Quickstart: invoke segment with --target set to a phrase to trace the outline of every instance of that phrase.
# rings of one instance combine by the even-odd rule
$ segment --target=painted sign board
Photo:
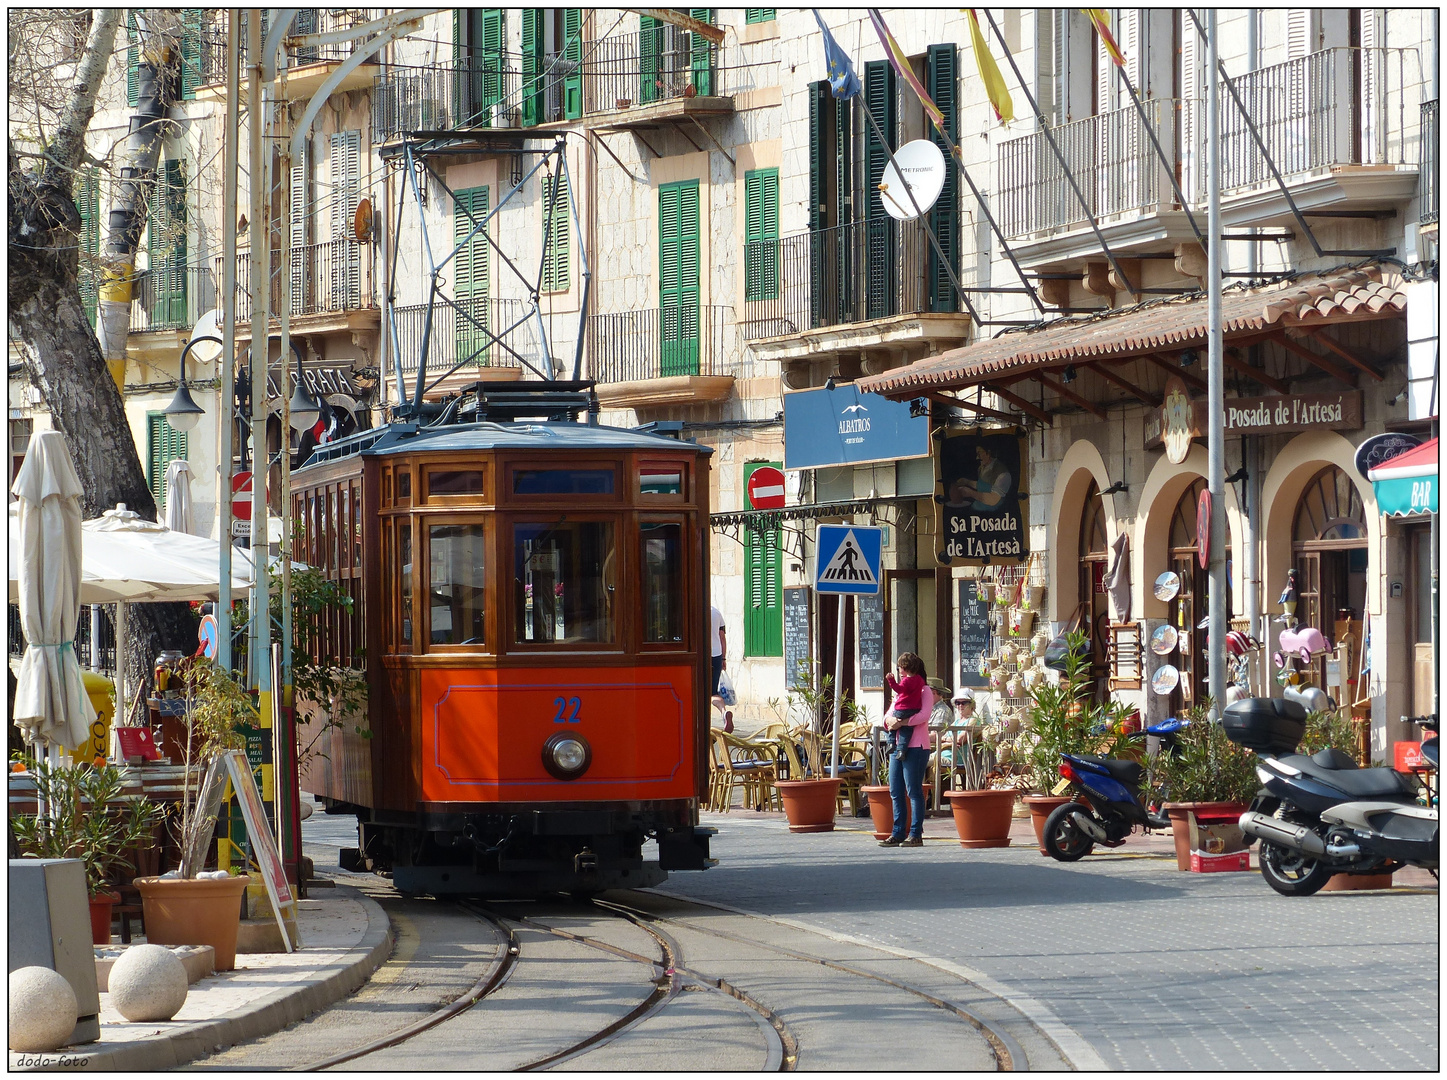
[[[821,594],[872,595],[879,593],[881,574],[882,530],[876,526],[820,524],[817,529],[815,590]]]
[[[928,416],[911,417],[909,403],[893,401],[878,394],[861,393],[853,383],[784,393],[784,468],[790,470],[879,462],[930,456]]]
[[[1028,454],[1024,432],[1017,428],[998,432],[974,429],[947,437],[941,444],[940,469],[944,500],[939,504],[941,547],[937,557],[943,563],[1020,563],[1026,558],[1025,529],[1028,492],[1023,490]]]
[[[293,951],[294,947],[288,928],[287,914],[294,928],[297,913],[296,902],[286,879],[280,856],[269,830],[269,825],[247,756],[240,749],[223,752],[228,772],[245,820],[252,854],[256,861],[279,925],[287,952]]]
[[[870,690],[883,688],[885,642],[884,637],[884,614],[883,595],[861,597],[857,602],[859,666],[860,689]]]
[[[980,659],[989,653],[992,642],[989,604],[979,597],[974,580],[960,579],[958,583],[959,597],[958,607],[959,621],[960,665],[958,687],[983,687],[988,685],[988,678],[980,674]]]
[[[1362,394],[1358,389],[1334,394],[1293,394],[1245,398],[1225,398],[1224,403],[1223,428],[1227,435],[1291,433],[1313,430],[1359,430],[1362,426]],[[1209,425],[1206,399],[1192,399],[1183,381],[1173,376],[1166,383],[1165,401],[1161,409],[1147,415],[1145,430],[1145,449],[1165,448],[1169,459],[1178,464],[1186,458],[1191,440],[1204,438]]]
[[[813,663],[811,650],[810,603],[810,589],[806,586],[790,586],[784,588],[783,628],[786,690],[812,687]]]

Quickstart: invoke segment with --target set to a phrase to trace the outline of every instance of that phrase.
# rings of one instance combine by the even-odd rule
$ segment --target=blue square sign
[[[882,539],[882,528],[874,526],[820,524],[817,529],[815,588],[819,594],[875,595],[880,591]]]

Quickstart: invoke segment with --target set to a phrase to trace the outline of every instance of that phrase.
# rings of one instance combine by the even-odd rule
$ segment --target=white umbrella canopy
[[[119,587],[146,586],[141,595],[133,598],[148,601],[178,601],[215,600],[219,594],[220,542],[210,538],[191,535],[142,518],[122,504],[83,524],[84,565],[102,583]],[[240,592],[250,587],[251,563],[245,551],[232,549],[232,589]]]
[[[13,580],[27,647],[20,666],[14,705],[14,721],[28,742],[73,750],[87,739],[96,715],[88,697],[73,646],[81,603],[82,557],[81,484],[62,434],[52,430],[34,434],[12,490],[17,497],[18,567]]]
[[[191,469],[186,461],[177,458],[167,466],[164,479],[166,491],[165,508],[165,524],[168,529],[187,534],[195,533],[191,488]]]

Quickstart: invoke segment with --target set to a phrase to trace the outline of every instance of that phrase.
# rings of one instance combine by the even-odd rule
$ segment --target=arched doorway
[[[1208,615],[1209,572],[1200,565],[1197,529],[1197,512],[1200,495],[1207,486],[1206,478],[1198,476],[1180,496],[1172,513],[1169,541],[1171,568],[1180,579],[1180,591],[1169,604],[1168,622],[1177,629],[1180,644],[1172,661],[1181,673],[1180,683],[1171,696],[1171,707],[1175,714],[1198,703],[1209,695],[1209,667],[1204,651],[1207,637],[1206,632],[1196,630],[1197,624]],[[1232,593],[1230,586],[1232,572],[1231,551],[1228,543],[1226,555],[1227,565],[1227,619],[1232,615]]]
[[[1104,504],[1097,484],[1092,480],[1089,485],[1082,508],[1078,547],[1078,595],[1084,608],[1091,648],[1090,684],[1092,695],[1096,701],[1106,701],[1108,694],[1109,665],[1108,661],[1109,613],[1106,583],[1108,552]]]
[[[1299,626],[1314,626],[1335,644],[1335,624],[1338,619],[1361,619],[1365,607],[1368,561],[1368,542],[1364,508],[1358,488],[1341,468],[1330,464],[1311,477],[1299,498],[1293,522],[1292,547],[1298,594],[1297,616]],[[1315,665],[1315,685],[1325,686],[1325,658],[1319,658]]]

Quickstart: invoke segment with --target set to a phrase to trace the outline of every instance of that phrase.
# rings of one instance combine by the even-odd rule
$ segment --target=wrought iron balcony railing
[[[589,316],[587,328],[587,350],[590,376],[600,383],[635,382],[682,376],[712,376],[736,374],[739,353],[732,309],[726,307],[683,305]]]
[[[372,292],[374,248],[351,239],[343,238],[291,248],[290,254],[291,274],[291,316],[300,316],[378,307]],[[251,318],[250,261],[248,248],[240,248],[237,255],[237,320]],[[268,310],[274,319],[283,305],[283,285],[279,263],[280,251],[273,252],[274,264]],[[219,279],[222,270],[218,259],[217,274]]]
[[[695,35],[665,23],[639,33],[614,35],[584,43],[582,65],[583,111],[594,113],[682,98],[727,95],[728,71],[721,63],[718,47]]]
[[[218,302],[216,280],[210,268],[189,266],[175,267],[162,263],[151,268],[139,270],[133,285],[130,331],[139,333],[164,330],[190,329],[201,314],[216,307]]]
[[[528,319],[530,308],[524,300],[477,297],[456,301],[461,313],[445,302],[431,305],[431,327],[428,343],[427,382],[431,382],[447,374],[461,360],[460,372],[477,371],[490,367],[522,367],[524,379],[535,379],[547,371],[533,323]],[[423,304],[397,306],[390,311],[397,353],[404,376],[415,377],[422,350],[429,305]],[[490,330],[518,355],[488,338]],[[392,328],[382,327],[392,349]],[[565,365],[571,369],[571,352]],[[538,370],[529,370],[528,363]]]
[[[944,252],[959,251],[958,214],[939,210],[928,215],[925,222],[901,222],[885,217],[745,245],[746,301],[740,328],[746,341],[780,337],[822,327],[863,322],[904,314],[958,311],[959,305],[952,286],[925,233],[926,226],[935,228]]]
[[[1160,205],[1162,198],[1173,199],[1168,176],[1134,107],[1108,112],[1053,128],[1051,132],[1093,218],[1097,220],[1119,214],[1152,211]],[[1036,132],[1001,144],[999,155],[999,212],[1002,231],[1010,237],[1083,226],[1089,219],[1043,133]],[[1167,154],[1176,152],[1178,101],[1154,99],[1144,102],[1146,117]]]
[[[1421,224],[1436,224],[1439,219],[1437,172],[1439,157],[1438,100],[1422,102],[1421,111],[1420,144],[1421,148],[1419,178],[1420,205],[1419,220]]]
[[[201,81],[203,85],[223,84],[226,77],[227,12],[223,9],[208,9],[203,12],[201,52]],[[382,17],[388,9],[299,9],[288,36],[329,33],[350,29]],[[314,63],[342,61],[351,56],[356,41],[345,41],[318,46],[309,46],[288,50],[289,66],[301,66]],[[242,64],[246,62],[248,43],[245,21],[249,13],[243,11],[240,41]],[[264,37],[269,25],[268,12],[262,11],[262,32]]]
[[[557,78],[531,74],[524,83],[521,58],[511,54],[495,54],[463,67],[394,67],[375,77],[372,99],[373,130],[378,142],[405,131],[428,131],[519,126],[523,121],[522,108],[526,96],[531,123],[544,122],[541,116],[533,120],[533,108],[543,111],[540,102]]]

